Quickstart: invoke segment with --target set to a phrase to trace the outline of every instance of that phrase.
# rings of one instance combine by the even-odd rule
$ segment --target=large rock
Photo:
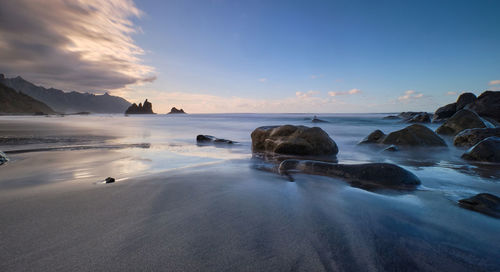
[[[459,200],[459,205],[464,208],[479,212],[488,215],[498,218],[500,218],[500,198],[494,195],[486,193],[481,193],[466,199]]]
[[[0,165],[1,165],[5,163],[9,160],[7,156],[2,152],[0,150]]]
[[[368,144],[377,143],[381,143],[386,136],[381,130],[376,130],[371,133],[358,144]]]
[[[489,137],[494,136],[500,137],[500,128],[478,128],[474,129],[468,129],[464,130],[458,134],[454,138],[454,145],[462,147],[470,147]]]
[[[175,108],[177,107],[172,107],[170,112],[167,114],[186,114],[182,108],[180,109]]]
[[[488,117],[500,122],[500,91],[485,91],[472,103],[468,104],[465,108],[474,111],[481,116]]]
[[[467,105],[477,100],[477,98],[475,94],[471,93],[462,93],[458,98],[456,104],[456,111],[458,111],[462,109]]]
[[[421,183],[419,179],[412,173],[394,164],[382,163],[373,163],[353,165],[329,163],[317,161],[303,160],[284,160],[279,167],[280,174],[289,175],[294,172],[300,172],[308,174],[319,175],[340,178],[345,180],[354,186],[370,189],[375,188],[412,189],[413,189]]]
[[[433,118],[433,122],[438,122],[443,121],[452,116],[456,113],[456,111],[457,103],[452,103],[439,108],[438,108],[434,114]]]
[[[440,134],[447,135],[455,135],[462,131],[466,129],[477,128],[484,128],[488,126],[485,123],[479,116],[479,115],[474,112],[469,110],[464,109],[457,112],[437,129],[436,132]]]
[[[500,137],[491,136],[481,141],[472,147],[465,153],[461,157],[468,160],[492,162],[500,163]]]
[[[383,144],[402,146],[446,146],[446,142],[435,133],[424,125],[417,124],[413,124],[405,128],[391,133],[386,136],[382,141]]]
[[[152,103],[151,103],[146,99],[144,102],[144,104],[140,103],[138,105],[134,103],[126,110],[125,114],[154,114],[153,110],[152,109]]]
[[[286,125],[281,126],[270,126],[260,127],[254,130],[251,135],[252,141],[252,152],[269,152],[288,155],[334,155],[338,153],[338,148],[336,144],[328,135],[325,131],[318,127],[313,127]]]

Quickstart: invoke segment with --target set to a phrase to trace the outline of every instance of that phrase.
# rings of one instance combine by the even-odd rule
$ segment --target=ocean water
[[[449,148],[424,148],[398,152],[382,152],[383,147],[357,145],[360,141],[376,128],[388,133],[409,125],[396,120],[382,119],[388,114],[322,114],[317,117],[330,123],[311,123],[311,114],[191,114],[145,116],[101,115],[54,117],[0,117],[0,151],[6,152],[11,160],[0,168],[0,186],[3,190],[35,187],[46,184],[88,184],[97,182],[107,176],[114,176],[120,184],[131,179],[170,172],[183,173],[207,169],[216,180],[218,175],[239,176],[239,189],[226,197],[237,197],[239,202],[248,198],[248,192],[258,192],[260,200],[275,204],[267,208],[282,216],[292,225],[297,214],[287,209],[295,209],[301,213],[312,213],[311,219],[327,241],[323,250],[341,254],[342,249],[332,249],[334,243],[342,241],[352,257],[359,255],[355,268],[371,270],[437,270],[448,266],[452,271],[493,270],[500,268],[500,220],[460,208],[457,204],[457,200],[485,192],[500,195],[500,168],[499,164],[473,163],[462,160],[459,156],[466,150],[452,146],[452,138],[444,138]],[[352,187],[337,179],[297,174],[296,183],[287,183],[275,173],[265,173],[254,166],[260,162],[252,157],[250,133],[257,127],[283,124],[318,126],[325,130],[339,146],[338,162],[343,163],[389,162],[397,164],[411,171],[421,179],[422,185],[412,192],[386,191],[370,192]],[[199,134],[206,134],[238,142],[230,146],[198,145],[195,138]],[[329,256],[339,261],[340,268],[349,270],[347,264],[352,261],[348,256]],[[229,219],[219,214],[230,225],[240,226],[242,218]],[[261,192],[266,188],[277,193],[267,199],[269,192]],[[291,199],[298,202],[291,206],[283,207]],[[434,131],[440,124],[426,124]],[[309,225],[299,220],[305,230]]]

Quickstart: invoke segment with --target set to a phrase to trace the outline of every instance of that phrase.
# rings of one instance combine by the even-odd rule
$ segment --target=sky
[[[460,93],[468,91],[478,94],[485,90],[500,90],[500,1],[491,0],[465,1],[314,1],[202,0],[198,1],[108,0],[1,0],[0,5],[0,72],[10,76],[20,76],[37,84],[61,89],[102,93],[106,91],[138,103],[147,98],[157,113],[167,113],[173,105],[190,113],[253,112],[296,112],[317,113],[431,111],[455,100]]]

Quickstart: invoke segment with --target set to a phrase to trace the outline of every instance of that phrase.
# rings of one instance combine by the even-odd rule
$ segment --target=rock
[[[209,135],[197,135],[196,139],[198,143],[217,143],[230,144],[234,144],[235,142],[230,140],[217,138],[213,136]]]
[[[456,111],[458,111],[462,109],[467,105],[477,100],[477,98],[475,94],[471,93],[462,93],[458,98],[456,104]]]
[[[152,109],[152,104],[146,99],[144,102],[144,104],[140,103],[138,105],[134,103],[126,110],[125,114],[155,114]]]
[[[390,146],[384,149],[383,151],[386,152],[394,152],[399,151],[399,148],[395,145],[390,145]]]
[[[458,134],[454,138],[454,145],[462,147],[469,147],[473,146],[478,143],[484,139],[489,137],[494,136],[500,137],[500,128],[477,128],[475,129],[468,129],[464,130]]]
[[[176,107],[172,107],[171,111],[167,114],[186,114],[183,109],[177,109]]]
[[[328,123],[330,122],[320,119],[318,119],[315,115],[311,122],[314,123]]]
[[[465,153],[461,157],[468,160],[480,161],[500,163],[500,137],[491,136],[481,141],[472,147]]]
[[[434,114],[433,118],[433,122],[438,122],[443,121],[448,118],[452,116],[456,113],[456,109],[457,103],[452,103],[439,108],[438,108]]]
[[[380,130],[376,130],[371,133],[358,144],[380,143],[384,139],[386,135]]]
[[[425,113],[419,113],[415,115],[406,121],[406,122],[411,123],[430,123],[431,119],[430,115],[429,114],[424,112]]]
[[[464,208],[479,212],[493,217],[500,218],[500,198],[494,195],[486,193],[481,193],[469,198],[459,200],[459,205]]]
[[[280,164],[279,169],[280,174],[287,175],[294,172],[300,172],[308,174],[319,175],[340,178],[345,180],[354,186],[368,189],[377,188],[408,189],[413,189],[421,183],[419,179],[412,173],[396,165],[387,163],[373,163],[353,165],[329,163],[317,161],[303,160],[285,160]]]
[[[7,162],[8,160],[9,162],[9,160],[5,153],[4,153],[0,151],[0,165],[1,165]]]
[[[389,134],[384,138],[382,142],[383,144],[403,146],[447,146],[444,140],[431,130],[423,125],[418,124],[414,124],[398,131],[393,132]]]
[[[115,181],[115,179],[111,177],[109,177],[105,179],[105,183],[114,183]]]
[[[491,118],[497,121],[500,121],[500,91],[485,91],[473,102],[464,107],[465,108],[476,112],[478,115]]]
[[[462,131],[466,129],[477,128],[484,128],[488,126],[484,122],[475,112],[468,110],[464,109],[457,112],[437,129],[436,131],[438,134],[449,135],[455,135]]]
[[[336,144],[328,135],[325,131],[318,127],[313,127],[286,125],[281,126],[272,126],[260,127],[254,130],[251,135],[252,141],[252,152],[268,152],[289,155],[336,155],[338,152],[338,148]]]
[[[393,120],[402,119],[399,117],[394,115],[391,115],[383,117],[383,119]]]

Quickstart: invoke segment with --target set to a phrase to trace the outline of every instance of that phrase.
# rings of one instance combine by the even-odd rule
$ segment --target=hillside
[[[48,106],[42,102],[34,99],[29,96],[19,92],[0,83],[0,113],[15,114],[54,114],[55,112]]]
[[[48,89],[40,86],[37,86],[19,76],[15,78],[5,78],[0,74],[0,83],[25,94],[46,104],[56,111],[62,113],[86,112],[99,113],[123,113],[131,104],[126,100],[120,97],[112,96],[107,93],[100,95],[95,95],[90,93],[68,92],[52,88]]]

